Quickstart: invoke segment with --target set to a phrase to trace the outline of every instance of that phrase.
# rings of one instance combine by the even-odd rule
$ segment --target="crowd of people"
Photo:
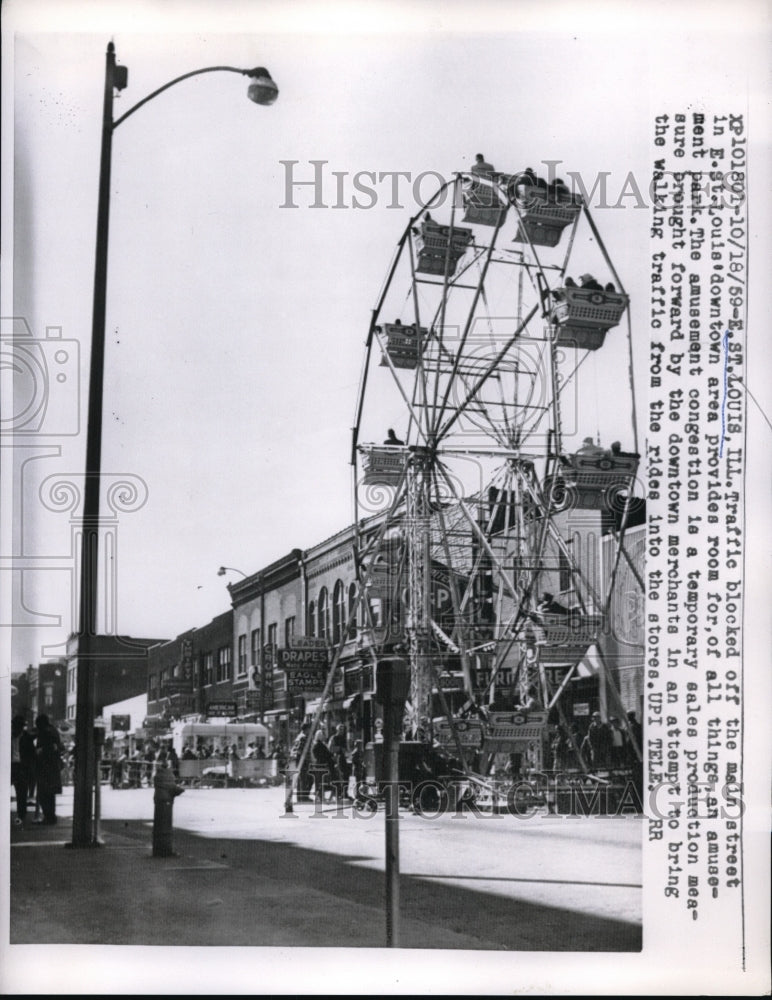
[[[109,769],[110,786],[116,789],[127,788],[153,787],[154,778],[158,765],[167,762],[175,777],[179,777],[179,759],[173,747],[166,748],[156,745],[151,742],[143,749],[136,747],[132,752],[128,746],[106,751],[102,759],[102,765],[105,770]]]
[[[337,724],[328,737],[321,728],[311,735],[311,723],[305,722],[288,753],[282,743],[271,740],[265,747],[258,741],[241,748],[204,742],[184,746],[182,760],[210,760],[277,759],[280,773],[289,766],[296,774],[298,801],[334,799],[353,801],[366,778],[365,750],[362,739],[350,740],[344,723]],[[641,770],[642,729],[634,711],[628,711],[625,721],[611,715],[605,722],[599,711],[594,711],[586,728],[573,721],[559,724],[541,758],[536,750],[510,754],[504,771],[511,780],[523,780],[536,765],[558,772],[577,770],[605,771],[625,770],[637,775]],[[56,824],[56,796],[62,792],[62,783],[73,764],[73,753],[64,749],[60,735],[44,714],[37,717],[34,731],[29,730],[22,715],[12,719],[11,771],[16,800],[15,824],[24,825],[31,803],[35,810],[35,823]],[[179,781],[179,758],[172,745],[150,740],[143,748],[116,747],[107,749],[102,759],[103,775],[115,789],[153,787],[158,768],[167,767]],[[541,615],[565,613],[550,594],[543,594],[539,609]],[[543,708],[533,688],[517,707],[524,711]],[[383,742],[382,729],[378,730],[374,742]],[[421,738],[414,733],[404,735],[414,741]]]
[[[599,711],[592,714],[589,726],[582,736],[577,723],[572,723],[567,727],[562,725],[558,727],[551,745],[554,769],[561,770],[580,766],[580,754],[586,765],[595,770],[622,769],[634,766],[638,760],[636,748],[641,749],[642,730],[634,711],[628,711],[625,725],[616,716],[610,716],[607,722],[603,721]]]
[[[315,801],[321,801],[330,795],[350,802],[357,794],[356,790],[365,778],[364,744],[362,740],[357,739],[349,752],[347,730],[343,723],[338,723],[328,739],[321,729],[316,731],[307,749],[312,724],[305,721],[291,748],[289,758],[292,768],[297,770],[297,793],[299,801],[309,801],[313,790]]]
[[[197,744],[190,742],[186,744],[179,755],[171,744],[167,746],[149,742],[144,749],[136,748],[130,752],[128,748],[121,748],[106,752],[103,758],[103,766],[110,768],[110,785],[115,788],[129,788],[152,787],[158,764],[162,757],[168,760],[169,767],[179,781],[180,775],[180,760],[211,761],[213,765],[225,761],[278,759],[280,770],[286,766],[287,756],[283,743],[271,741],[265,750],[260,742],[249,743],[245,748],[240,748],[235,744],[226,745],[201,739]]]

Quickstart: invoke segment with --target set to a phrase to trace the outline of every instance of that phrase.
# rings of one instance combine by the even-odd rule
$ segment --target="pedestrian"
[[[625,762],[625,754],[624,745],[625,741],[624,734],[618,719],[612,715],[609,719],[610,751],[610,763],[612,767],[618,769],[623,767]]]
[[[313,758],[313,767],[315,798],[317,802],[324,801],[325,784],[329,786],[336,776],[335,758],[325,742],[323,733],[320,729],[315,735],[311,750]]]
[[[608,767],[611,745],[611,738],[609,728],[602,720],[600,713],[597,711],[593,713],[591,722],[581,748],[595,769]]]
[[[144,755],[145,766],[144,767],[144,774],[147,787],[152,787],[153,783],[153,777],[156,758],[156,750],[151,742],[146,749]]]
[[[360,790],[366,779],[366,771],[363,744],[362,739],[355,740],[351,756],[351,772],[354,782],[354,795],[355,799],[360,799]]]
[[[180,781],[179,758],[176,751],[173,746],[170,746],[168,753],[168,758],[171,769],[177,781]]]
[[[303,723],[299,733],[292,745],[290,752],[290,762],[298,769],[296,786],[297,790],[297,802],[310,801],[310,793],[313,782],[310,772],[311,758],[310,749],[304,756],[303,752],[307,742],[311,723]]]
[[[514,783],[520,780],[522,774],[523,756],[522,752],[509,752],[509,758],[505,770],[506,776]]]
[[[637,713],[631,710],[627,712],[627,723],[626,760],[630,763],[639,758],[636,752],[636,746],[639,751],[642,750],[642,728],[637,719]]]
[[[178,784],[170,767],[166,752],[161,749],[155,762],[154,789],[153,855],[157,857],[173,857],[177,855],[173,848],[172,836],[173,824],[173,803],[175,798],[184,792],[184,788]]]
[[[56,824],[56,795],[62,792],[61,774],[62,760],[62,747],[58,731],[51,725],[47,715],[38,715],[36,722],[36,771],[38,800],[43,814],[42,820],[36,821],[48,825]]]
[[[122,789],[125,769],[128,760],[125,749],[122,748],[115,751],[114,758],[112,762],[111,773],[111,787],[115,789]]]
[[[285,746],[283,742],[279,742],[276,746],[271,756],[277,761],[277,769],[279,773],[284,773],[286,770],[288,762],[288,755]]]
[[[567,765],[570,769],[579,767],[579,753],[581,748],[582,738],[581,732],[579,726],[576,722],[572,722],[569,727],[569,731],[567,735]]]
[[[35,820],[39,819],[40,815],[40,805],[37,799],[37,788],[36,767],[33,765],[29,772],[29,780],[27,798],[28,804],[34,802],[35,806]],[[34,728],[29,732],[34,742],[36,741],[37,733]]]
[[[36,752],[34,740],[27,730],[24,716],[18,715],[12,718],[11,763],[11,781],[15,791],[16,801],[16,816],[13,822],[17,825],[23,825],[26,817],[30,774],[34,773]]]
[[[348,784],[351,773],[347,757],[347,736],[344,723],[336,725],[336,730],[329,740],[328,747],[333,757],[336,771],[334,779],[339,784],[341,798],[350,798],[348,791]]]
[[[562,772],[568,765],[568,754],[570,747],[570,741],[562,726],[558,726],[551,742],[552,762],[552,767],[555,772]]]
[[[137,747],[132,754],[129,765],[129,788],[140,788],[141,784],[142,770],[144,765],[141,751]]]

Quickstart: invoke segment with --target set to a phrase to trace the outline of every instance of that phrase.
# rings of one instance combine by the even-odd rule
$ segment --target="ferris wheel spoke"
[[[384,344],[378,328],[375,328],[375,336],[384,356],[398,390],[408,410],[411,419],[423,441],[427,444],[427,439],[425,430],[421,423],[420,416],[415,407],[415,399],[408,398],[401,380],[390,356]]]
[[[432,430],[435,435],[447,409],[450,392],[464,354],[475,317],[478,302],[484,290],[484,285],[490,264],[496,240],[492,240],[486,252],[478,283],[473,295],[452,367],[441,403],[435,407]]]
[[[451,494],[471,529],[473,538],[476,538],[494,564],[498,566],[501,573],[501,577],[511,596],[517,600],[518,595],[506,575],[501,569],[496,555],[493,551],[488,541],[464,500],[459,494],[453,481],[442,464],[437,462],[437,467]]]
[[[435,438],[439,441],[445,438],[461,416],[472,403],[477,394],[492,375],[510,350],[537,310],[539,306],[534,306],[523,321],[519,323],[515,331],[494,358],[486,367],[482,374],[478,377],[464,399],[459,402],[442,426],[438,427]],[[440,415],[440,420],[444,415],[444,411]]]

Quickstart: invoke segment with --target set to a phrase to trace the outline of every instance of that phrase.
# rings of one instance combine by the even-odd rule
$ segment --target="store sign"
[[[112,715],[110,727],[112,731],[119,731],[128,732],[130,728],[130,715]]]
[[[172,679],[163,681],[161,687],[162,696],[168,696],[183,693],[190,693],[192,690],[192,681],[188,681],[176,679]]]
[[[237,706],[236,701],[214,701],[207,704],[206,712],[208,717],[226,717],[231,718],[238,715]]]
[[[298,649],[327,649],[327,641],[323,638],[309,636],[293,635],[289,637],[289,648],[293,650]]]
[[[443,690],[458,690],[464,688],[464,674],[442,673],[439,677],[438,687]]]
[[[318,694],[323,692],[325,680],[325,674],[316,669],[307,669],[300,667],[286,669],[288,693],[292,695],[299,694]]]
[[[329,651],[325,648],[287,649],[279,649],[279,668],[285,670],[302,667],[308,669],[327,669],[329,662]]]

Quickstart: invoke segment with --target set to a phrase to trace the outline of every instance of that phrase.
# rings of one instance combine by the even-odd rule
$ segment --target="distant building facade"
[[[306,590],[304,562],[301,550],[294,550],[259,571],[229,586],[233,610],[233,643],[238,682],[234,692],[242,714],[262,719],[271,724],[278,739],[287,742],[296,726],[298,713],[302,713],[303,703],[288,692],[285,673],[279,669],[278,649],[287,648],[295,635],[304,635]]]
[[[100,715],[104,706],[140,694],[146,693],[148,676],[148,648],[164,641],[156,638],[138,638],[129,636],[97,635],[89,640],[90,659],[93,667],[93,685],[94,713]],[[76,715],[77,689],[77,666],[79,641],[77,634],[71,634],[67,642],[66,675],[66,719],[74,722]]]
[[[31,712],[36,716],[44,713],[53,724],[65,720],[66,716],[66,708],[67,664],[66,660],[41,662],[37,668],[33,668],[29,677],[29,705]]]
[[[147,675],[148,722],[162,728],[174,718],[192,715],[207,715],[209,704],[233,701],[235,685],[233,655],[233,612],[229,609],[201,627],[190,629],[171,640],[154,645],[148,652]]]

